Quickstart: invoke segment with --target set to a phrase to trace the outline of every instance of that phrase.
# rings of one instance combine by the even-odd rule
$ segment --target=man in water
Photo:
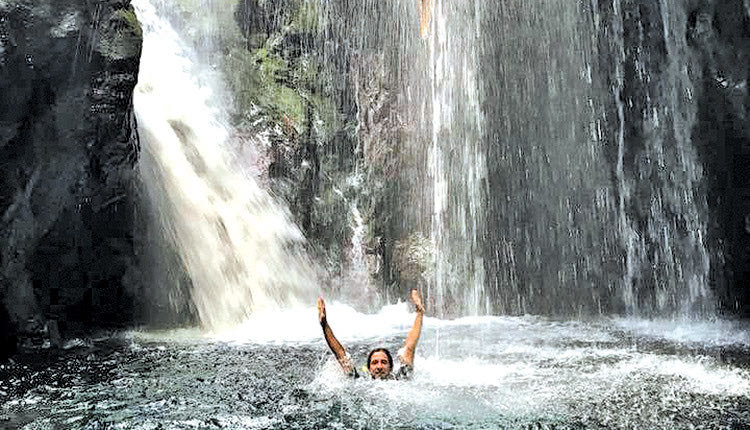
[[[371,351],[368,356],[367,371],[373,379],[393,379],[408,378],[413,370],[413,363],[416,346],[420,336],[424,310],[420,296],[417,289],[412,289],[410,296],[412,302],[416,308],[417,315],[413,326],[408,334],[404,345],[400,353],[399,360],[401,365],[397,374],[393,376],[393,360],[390,352],[384,348],[377,348]],[[355,378],[359,377],[348,353],[336,338],[327,322],[324,299],[319,298],[317,303],[320,322],[326,342],[336,357],[343,370],[350,376]]]

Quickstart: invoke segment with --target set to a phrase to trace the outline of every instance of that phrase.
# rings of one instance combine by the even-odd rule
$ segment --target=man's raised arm
[[[355,370],[346,351],[339,341],[335,337],[330,327],[327,322],[325,304],[322,298],[318,298],[317,304],[319,316],[319,321],[323,331],[325,339],[329,347],[336,357],[342,368],[346,373],[351,375],[355,374]]]
[[[401,362],[406,365],[413,366],[414,355],[417,343],[421,334],[421,330],[424,311],[421,298],[417,289],[412,289],[410,297],[416,308],[417,315],[413,326],[408,334],[403,348],[403,352],[400,357]]]

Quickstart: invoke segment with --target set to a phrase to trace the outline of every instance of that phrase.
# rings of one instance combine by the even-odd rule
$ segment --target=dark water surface
[[[615,320],[590,323],[553,321],[544,319],[483,317],[449,321],[428,319],[417,356],[414,380],[389,382],[344,379],[320,338],[286,343],[219,341],[201,336],[197,329],[160,333],[123,333],[86,341],[71,341],[62,352],[40,351],[21,356],[0,368],[0,427],[31,429],[207,429],[211,428],[350,429],[407,428],[434,429],[471,428],[707,428],[750,429],[750,355],[746,331],[731,324],[684,324]],[[384,344],[395,351],[404,337],[398,330],[384,338],[348,336],[342,326],[343,340],[360,364],[371,345]]]

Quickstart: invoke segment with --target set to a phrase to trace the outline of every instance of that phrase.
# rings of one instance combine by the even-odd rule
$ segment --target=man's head
[[[368,370],[373,379],[384,379],[389,377],[393,368],[393,361],[390,352],[384,348],[376,348],[369,353],[368,358]]]

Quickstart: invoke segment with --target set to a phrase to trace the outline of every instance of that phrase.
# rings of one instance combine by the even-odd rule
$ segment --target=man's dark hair
[[[367,366],[369,370],[371,359],[374,353],[379,352],[384,352],[386,355],[388,359],[391,371],[393,371],[394,365],[392,357],[390,351],[385,348],[378,348],[374,349],[369,353],[367,361]]]

